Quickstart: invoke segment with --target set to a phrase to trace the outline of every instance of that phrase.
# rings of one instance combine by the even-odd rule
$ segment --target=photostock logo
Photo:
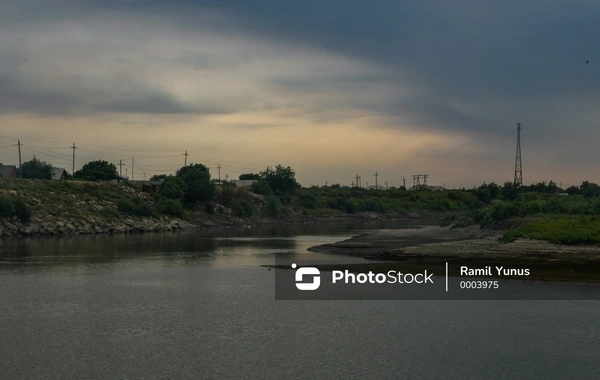
[[[315,267],[303,267],[296,270],[295,276],[295,280],[297,289],[302,290],[315,290],[319,288],[320,284],[320,271]],[[303,276],[313,276],[312,282],[303,282]],[[294,263],[290,266],[294,269],[298,266]]]

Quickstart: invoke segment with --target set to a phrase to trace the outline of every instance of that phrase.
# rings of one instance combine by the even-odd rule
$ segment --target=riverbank
[[[345,241],[313,247],[308,250],[315,252],[346,255],[384,262],[348,265],[341,268],[353,271],[372,270],[411,269],[418,270],[429,269],[440,275],[445,274],[445,263],[466,264],[472,267],[484,267],[488,265],[501,265],[506,267],[529,268],[532,274],[526,278],[532,280],[600,283],[600,247],[586,245],[572,246],[558,245],[539,240],[527,239],[518,239],[509,243],[500,242],[504,229],[480,229],[477,225],[461,229],[457,228],[431,226],[418,229],[398,230],[383,230],[354,237]],[[451,269],[449,274],[453,276],[459,275],[458,271],[459,265],[450,265]],[[340,269],[340,266],[330,267],[324,265],[323,270]]]
[[[153,232],[175,232],[186,229],[199,228],[218,228],[248,226],[320,223],[350,220],[384,220],[404,218],[423,218],[440,217],[434,212],[360,212],[349,214],[336,210],[324,210],[327,212],[311,212],[289,205],[281,205],[281,215],[273,217],[264,212],[256,212],[249,216],[240,217],[230,208],[215,202],[211,203],[212,208],[198,207],[194,210],[188,209],[179,217],[159,212],[152,194],[146,193],[128,183],[118,183],[71,181],[14,180],[0,180],[0,237],[7,238],[34,236],[84,235],[89,234],[123,234]],[[241,193],[256,210],[265,208],[265,197],[239,189]]]

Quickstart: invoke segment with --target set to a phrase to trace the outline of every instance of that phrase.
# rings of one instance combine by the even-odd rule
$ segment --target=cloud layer
[[[15,120],[20,129],[5,130],[6,135],[48,140],[58,132],[71,135],[66,129],[40,130],[40,120],[71,120],[67,124],[77,125],[82,139],[97,134],[99,119],[107,130],[126,128],[139,138],[139,146],[169,145],[168,149],[179,149],[178,141],[202,145],[218,158],[239,162],[257,150],[247,142],[262,146],[251,167],[288,161],[306,171],[305,182],[319,182],[322,177],[351,178],[356,170],[396,172],[388,178],[398,186],[400,177],[427,171],[456,186],[474,170],[487,172],[480,182],[511,180],[515,122],[523,122],[524,159],[529,159],[532,180],[564,178],[577,183],[583,174],[573,167],[588,167],[600,135],[596,132],[600,115],[600,55],[596,47],[596,36],[600,35],[600,5],[593,1],[564,2],[559,0],[522,2],[421,0],[395,2],[346,0],[286,2],[272,0],[242,1],[63,1],[9,1],[0,5],[0,118]],[[158,131],[178,131],[155,142]],[[555,173],[557,165],[569,165],[566,173]],[[224,143],[233,147],[228,151],[218,147]],[[395,153],[373,154],[386,149]],[[366,139],[376,146],[365,146]],[[119,143],[107,141],[109,147]]]

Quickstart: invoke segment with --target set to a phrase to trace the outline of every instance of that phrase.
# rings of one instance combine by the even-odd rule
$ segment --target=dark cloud
[[[486,128],[499,130],[512,127],[517,121],[540,128],[559,129],[568,122],[573,131],[590,129],[591,108],[578,105],[584,101],[600,101],[600,69],[585,61],[600,62],[600,54],[596,46],[600,28],[600,5],[594,1],[565,2],[560,0],[505,1],[485,0],[474,2],[466,0],[372,1],[355,0],[303,1],[257,0],[169,0],[105,0],[79,3],[78,12],[83,9],[90,15],[105,11],[124,12],[136,17],[162,17],[181,29],[190,31],[211,28],[222,34],[248,35],[287,45],[310,47],[372,64],[374,69],[382,67],[395,74],[368,77],[362,74],[341,76],[278,76],[266,81],[270,88],[282,94],[305,93],[346,94],[338,99],[329,99],[327,103],[335,109],[346,106],[383,113],[392,118],[391,125],[407,122],[418,127],[464,131]],[[216,69],[225,64],[202,52],[183,52],[178,62],[202,68]],[[365,86],[397,86],[397,91],[384,91],[379,99],[359,95]],[[141,110],[146,102],[153,109],[161,95],[143,95],[130,102],[131,109]],[[185,106],[166,101],[165,112],[185,112]],[[319,107],[307,102],[307,113],[328,112],[328,107]],[[207,24],[207,15],[223,15],[222,22]]]
[[[41,86],[26,78],[22,75],[15,75],[14,71],[11,75],[0,72],[0,113],[32,113],[42,115],[80,115],[103,112],[122,113],[163,114],[208,114],[236,112],[235,106],[228,108],[224,105],[220,105],[213,102],[190,104],[183,103],[164,91],[152,88],[147,85],[130,81],[114,87],[112,91],[104,90],[105,86],[92,84],[88,86],[69,86],[68,82],[58,86]]]
[[[531,121],[539,125],[553,124],[555,128],[568,119],[572,120],[578,110],[566,110],[557,118],[546,106],[570,99],[600,99],[600,72],[584,61],[600,61],[600,54],[596,47],[596,36],[600,35],[600,5],[595,2],[533,1],[525,3],[516,1],[499,2],[490,0],[474,3],[470,1],[373,1],[343,0],[290,2],[271,0],[244,1],[240,0],[218,1],[205,0],[200,2],[182,1],[168,2],[152,1],[147,9],[171,8],[192,9],[202,7],[220,11],[235,16],[229,26],[260,37],[290,44],[302,44],[384,66],[402,74],[391,80],[398,85],[420,88],[419,92],[411,98],[404,95],[386,102],[386,106],[375,108],[393,115],[402,115],[423,126],[471,129],[484,125],[496,128],[535,113]],[[449,101],[454,99],[500,117],[475,116],[450,106]],[[297,83],[280,83],[295,91],[312,90],[325,86],[296,79]],[[507,107],[506,103],[536,104],[545,99],[543,108],[535,108]],[[132,0],[129,5],[145,6]],[[482,102],[488,105],[481,109]]]

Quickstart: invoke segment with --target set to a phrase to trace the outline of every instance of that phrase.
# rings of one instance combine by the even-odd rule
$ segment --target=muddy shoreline
[[[417,229],[389,230],[382,230],[367,234],[359,235],[344,241],[312,247],[309,251],[345,255],[380,261],[361,264],[323,266],[322,270],[345,269],[352,271],[374,270],[409,269],[418,270],[429,269],[440,275],[445,274],[445,262],[449,263],[451,276],[458,276],[459,265],[469,265],[469,267],[484,267],[489,264],[531,269],[531,276],[518,279],[569,282],[600,283],[600,246],[573,246],[557,245],[543,241],[527,239],[519,239],[511,243],[500,243],[503,229],[481,229],[477,226],[458,229],[447,227],[430,226]]]

